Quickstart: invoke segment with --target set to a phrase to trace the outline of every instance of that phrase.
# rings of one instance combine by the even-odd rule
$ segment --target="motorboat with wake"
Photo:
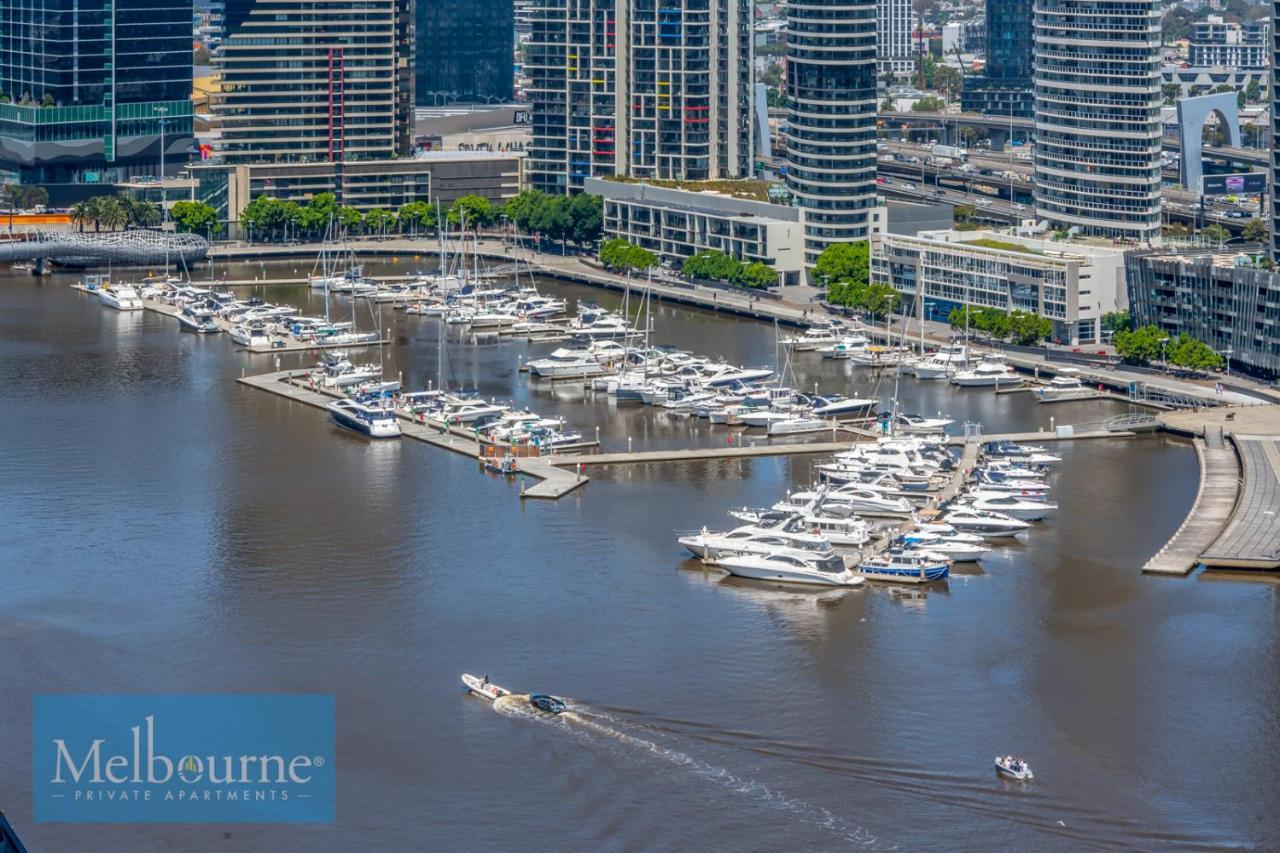
[[[467,673],[461,674],[461,680],[471,693],[493,702],[501,698],[518,695],[512,691],[491,682],[487,676],[478,676]],[[546,713],[556,715],[563,713],[567,708],[567,703],[563,698],[547,694],[531,694],[526,697],[530,705],[537,710]]]

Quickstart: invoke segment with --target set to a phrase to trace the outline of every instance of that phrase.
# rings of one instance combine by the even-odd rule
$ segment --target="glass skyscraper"
[[[989,0],[986,4],[986,65],[983,75],[966,75],[961,99],[963,111],[1002,116],[1030,118],[1034,113],[1033,72],[1033,30],[1034,6],[1029,0]]]
[[[47,187],[53,204],[63,204],[102,191],[98,185],[159,175],[163,136],[166,170],[172,172],[185,163],[192,144],[192,0],[8,0],[0,6],[0,171],[4,180]]]
[[[417,104],[423,106],[442,106],[458,102],[493,103],[509,102],[513,98],[514,78],[514,0],[417,0],[415,13],[417,42],[415,62]]]

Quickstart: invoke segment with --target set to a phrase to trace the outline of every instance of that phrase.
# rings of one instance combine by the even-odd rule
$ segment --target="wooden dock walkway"
[[[849,450],[852,445],[851,441],[745,445],[738,444],[706,448],[679,448],[662,450],[604,453],[570,457],[550,458],[554,465],[604,465],[694,461],[714,459],[760,457],[788,455],[834,453]]]
[[[1052,431],[999,434],[984,434],[979,437],[979,443],[1009,441],[1017,443],[1032,442],[1047,442],[1092,439],[1134,437],[1135,433],[1128,431],[1094,430],[1081,431]],[[966,439],[962,435],[947,438],[947,444],[951,446],[965,445]]]
[[[1200,563],[1200,556],[1221,534],[1236,504],[1239,486],[1239,470],[1235,452],[1218,436],[1214,436],[1209,447],[1204,440],[1194,440],[1200,469],[1200,481],[1197,495],[1185,520],[1170,539],[1143,567],[1143,573],[1185,576]]]
[[[1235,436],[1234,441],[1243,470],[1243,486],[1234,504],[1234,510],[1222,531],[1200,555],[1199,562],[1210,568],[1229,568],[1271,570],[1280,569],[1280,442],[1271,437]]]

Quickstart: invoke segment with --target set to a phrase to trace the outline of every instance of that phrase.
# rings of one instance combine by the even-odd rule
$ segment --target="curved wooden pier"
[[[1212,446],[1207,446],[1205,441],[1198,439],[1194,441],[1200,468],[1200,482],[1196,498],[1185,520],[1166,544],[1142,567],[1145,573],[1185,576],[1200,563],[1200,556],[1221,533],[1226,525],[1236,504],[1238,489],[1238,467],[1234,451],[1219,435],[1214,437]]]

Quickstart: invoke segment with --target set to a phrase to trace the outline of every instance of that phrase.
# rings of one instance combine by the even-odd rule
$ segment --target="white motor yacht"
[[[783,435],[813,433],[827,431],[832,429],[831,423],[822,419],[793,413],[781,419],[771,420],[766,427],[768,435]]]
[[[605,373],[605,366],[587,349],[558,348],[546,357],[530,361],[526,363],[530,375],[542,378],[580,377],[587,378]]]
[[[824,557],[802,552],[780,550],[763,556],[756,554],[720,557],[710,562],[737,577],[776,582],[825,586],[855,587],[864,583],[865,579],[861,575],[846,568],[843,559],[835,555]]]
[[[814,396],[811,401],[811,411],[813,415],[823,418],[855,418],[867,416],[879,403],[878,399],[848,398],[838,394]]]
[[[1005,492],[980,489],[971,493],[968,498],[972,507],[981,511],[997,512],[1022,521],[1038,521],[1049,513],[1057,509],[1057,504],[1039,500],[1034,497]]]
[[[843,336],[842,330],[833,324],[811,326],[799,334],[782,339],[781,343],[793,347],[795,351],[813,351],[840,342]],[[861,343],[867,342],[864,337]]]
[[[968,542],[947,538],[937,534],[929,534],[917,532],[909,532],[903,536],[903,540],[909,547],[940,555],[956,562],[975,562],[980,560],[992,550],[979,542]]]
[[[951,419],[942,417],[930,418],[915,414],[899,414],[893,420],[892,425],[893,431],[909,434],[923,434],[940,433],[955,422]]]
[[[817,348],[820,355],[823,359],[845,360],[850,359],[854,354],[863,350],[867,347],[868,341],[864,334],[856,333],[851,335],[846,335],[831,344]]]
[[[126,284],[109,284],[97,291],[101,303],[115,309],[125,311],[142,310],[144,306],[142,298],[134,287]]]
[[[361,384],[381,377],[381,369],[376,365],[357,366],[348,360],[346,351],[333,350],[325,354],[320,366],[319,377],[322,384],[327,387],[346,387]]]
[[[914,510],[913,505],[903,497],[893,497],[874,489],[861,487],[851,483],[830,490],[804,491],[793,493],[790,497],[791,503],[800,504],[817,501],[823,508],[842,508],[851,513],[857,513],[870,516],[893,517],[903,517],[911,515]]]
[[[343,427],[372,438],[389,438],[401,436],[401,429],[398,419],[392,410],[378,406],[367,405],[351,400],[338,400],[326,406],[334,422]]]
[[[698,533],[678,537],[678,542],[695,556],[704,559],[714,559],[719,556],[750,554],[767,554],[779,549],[785,549],[827,555],[832,553],[832,543],[825,536],[809,532],[797,523],[773,527],[764,527],[752,524],[744,525],[729,531],[717,533],[709,532],[705,527]]]
[[[215,313],[205,306],[192,304],[185,307],[176,315],[178,322],[182,328],[199,333],[216,333],[222,330],[221,326],[217,323]]]
[[[970,363],[970,358],[966,347],[961,344],[942,345],[934,354],[918,361],[911,367],[916,379],[925,380],[947,379],[957,372],[966,369]]]
[[[959,531],[976,534],[988,538],[1010,537],[1028,529],[1030,525],[1025,521],[1014,518],[1001,512],[988,511],[969,506],[960,506],[951,509],[942,517],[942,521]]]
[[[229,330],[229,336],[234,342],[246,347],[269,347],[271,343],[271,335],[264,325],[249,323],[242,323],[231,326]]]
[[[952,383],[961,387],[1014,387],[1022,383],[1022,378],[1006,361],[1003,353],[988,353],[977,366],[955,372],[951,379]]]
[[[1040,403],[1060,402],[1075,400],[1093,399],[1100,396],[1100,392],[1095,388],[1084,385],[1079,375],[1079,371],[1074,368],[1063,368],[1058,375],[1053,378],[1048,385],[1036,389],[1035,393]]]

